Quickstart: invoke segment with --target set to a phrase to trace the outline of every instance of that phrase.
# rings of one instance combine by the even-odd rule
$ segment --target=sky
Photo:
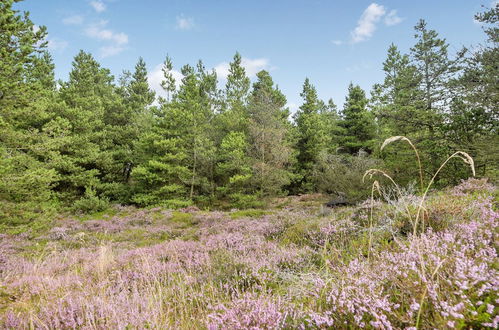
[[[228,65],[237,50],[241,53],[248,75],[254,79],[256,73],[263,69],[269,71],[275,82],[287,97],[289,107],[294,112],[301,103],[300,93],[306,76],[316,87],[320,98],[326,100],[330,98],[341,108],[350,82],[358,84],[368,92],[374,83],[383,81],[382,65],[391,42],[406,54],[415,43],[413,26],[422,18],[426,20],[429,28],[437,31],[450,45],[449,49],[452,55],[463,47],[475,46],[484,42],[485,38],[482,28],[473,15],[494,4],[489,0],[379,0],[373,1],[351,0],[176,0],[25,0],[15,5],[16,10],[29,11],[34,24],[47,26],[48,32],[48,44],[56,66],[56,79],[67,79],[73,57],[82,49],[93,54],[102,66],[110,69],[117,79],[125,69],[132,71],[140,56],[147,62],[150,86],[161,94],[161,65],[167,54],[172,58],[177,79],[181,77],[179,70],[185,64],[195,65],[200,58],[207,68],[215,68],[222,86],[227,75]]]

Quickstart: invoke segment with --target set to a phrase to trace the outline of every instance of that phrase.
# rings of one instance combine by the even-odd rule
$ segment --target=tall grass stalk
[[[369,233],[368,254],[368,260],[370,259],[370,255],[372,247],[372,238],[373,218],[374,198],[374,193],[376,189],[380,195],[381,195],[379,182],[375,180],[372,185],[371,194],[370,218],[369,221]]]
[[[461,151],[457,151],[446,159],[439,168],[433,176],[425,190],[421,198],[420,204],[419,204],[414,224],[413,235],[416,235],[417,228],[420,215],[423,208],[424,202],[429,191],[435,179],[440,172],[450,160],[454,158],[458,158],[462,159],[465,164],[469,165],[472,171],[474,177],[476,173],[475,171],[474,162],[471,156],[465,152]],[[422,221],[423,221],[422,225],[424,226],[424,216]]]
[[[385,172],[379,169],[370,169],[365,172],[363,176],[362,181],[365,182],[365,179],[368,175],[370,179],[371,178],[376,174],[380,174],[388,179],[395,187],[397,191],[399,198],[402,197],[402,192],[400,188],[397,183],[393,180],[393,178]],[[411,221],[412,224],[412,218],[409,210],[406,205],[405,208],[410,221]],[[378,182],[378,186],[379,188],[379,184]]]
[[[417,149],[413,143],[407,137],[403,136],[394,136],[385,140],[382,145],[380,149],[381,151],[389,144],[393,142],[401,140],[407,142],[411,147],[413,149],[417,159],[418,169],[419,167],[420,187],[420,193],[422,193],[424,188],[424,182],[422,166],[418,150]]]

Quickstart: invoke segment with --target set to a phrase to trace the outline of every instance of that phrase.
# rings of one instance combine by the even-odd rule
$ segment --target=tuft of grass
[[[300,246],[315,246],[310,240],[310,234],[319,231],[319,225],[318,221],[305,220],[296,223],[287,228],[282,234],[281,242],[286,245],[293,244]]]
[[[248,217],[251,218],[258,218],[268,214],[270,214],[270,212],[264,210],[256,209],[249,209],[245,210],[241,210],[233,212],[230,215],[232,219],[236,219]]]
[[[171,218],[170,216],[170,221],[174,223],[178,226],[182,228],[192,227],[196,223],[194,217],[191,213],[186,213],[178,211],[173,211]]]

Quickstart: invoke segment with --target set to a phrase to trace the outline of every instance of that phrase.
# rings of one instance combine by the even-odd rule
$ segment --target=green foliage
[[[290,169],[292,157],[292,152],[289,135],[288,110],[285,106],[286,100],[281,91],[275,86],[273,81],[267,71],[260,71],[257,75],[258,80],[254,84],[248,107],[248,111],[250,116],[250,127],[249,131],[250,149],[249,154],[252,159],[253,177],[252,184],[261,196],[274,196],[281,193],[283,187],[289,184],[291,176]]]
[[[230,207],[238,208],[242,209],[255,208],[260,208],[265,206],[265,202],[261,200],[261,199],[258,195],[252,194],[246,194],[234,193],[229,195]]]
[[[0,173],[0,223],[9,225],[30,223],[42,218],[53,197],[52,190],[55,181],[59,178],[46,160],[53,147],[50,134],[42,129],[51,116],[50,111],[55,93],[54,68],[51,57],[46,51],[46,27],[36,28],[27,13],[20,13],[12,8],[15,1],[9,0],[0,2]]]
[[[317,93],[315,87],[311,85],[307,77],[304,83],[301,95],[304,101],[302,105],[295,115],[296,126],[298,135],[296,144],[297,154],[296,169],[298,182],[294,184],[294,188],[295,192],[301,191],[310,192],[318,190],[311,180],[310,181],[312,169],[319,159],[321,153],[334,151],[337,146],[337,138],[334,134],[338,132],[337,123],[339,119],[336,113],[336,107],[331,99],[327,107],[323,101],[318,99]]]
[[[323,153],[315,164],[311,175],[311,179],[319,192],[330,194],[334,196],[343,196],[351,202],[363,200],[369,197],[371,188],[362,181],[362,177],[367,170],[372,168],[376,168],[381,165],[381,161],[377,159],[370,157],[362,153],[356,156],[344,155],[338,155]]]
[[[106,210],[109,206],[109,200],[96,196],[96,192],[93,189],[89,188],[86,191],[84,196],[77,200],[73,203],[72,210],[76,212],[90,213],[99,212]]]
[[[319,222],[309,219],[306,220],[301,221],[294,224],[289,227],[283,232],[281,236],[281,240],[283,244],[294,244],[300,246],[314,245],[309,239],[309,235],[313,232],[317,232],[319,229]]]
[[[349,84],[348,92],[342,113],[342,121],[339,123],[344,130],[344,134],[341,139],[340,148],[344,151],[350,154],[355,154],[362,150],[369,153],[373,150],[373,144],[376,133],[376,128],[373,114],[367,109],[367,105],[368,101],[363,90],[357,85]]]
[[[245,217],[252,218],[259,218],[265,215],[269,214],[269,212],[264,210],[258,209],[249,209],[245,210],[241,210],[233,212],[230,215],[232,219],[247,218]]]
[[[183,228],[189,227],[193,225],[195,222],[194,216],[190,213],[186,213],[175,211],[174,211],[171,216],[170,221],[174,223]]]
[[[316,88],[306,78],[301,94],[303,102],[291,123],[286,98],[267,71],[259,72],[253,85],[248,77],[241,54],[236,53],[229,67],[226,85],[219,90],[215,71],[208,71],[200,60],[196,66],[183,65],[181,82],[175,80],[172,59],[166,55],[161,85],[167,95],[158,99],[149,85],[145,60],[139,58],[132,73],[126,70],[118,81],[89,53],[81,50],[74,58],[68,80],[55,83],[52,59],[47,50],[47,28],[35,26],[27,14],[14,10],[16,0],[7,0],[0,3],[0,182],[0,223],[4,226],[38,226],[57,207],[90,213],[107,208],[110,202],[148,206],[179,208],[194,204],[208,208],[218,205],[224,208],[256,208],[265,206],[269,198],[285,195],[313,192],[344,194],[353,201],[368,197],[368,189],[359,181],[366,169],[379,166],[380,158],[399,183],[410,184],[416,173],[411,150],[404,146],[381,152],[373,147],[375,142],[394,135],[408,136],[420,151],[426,176],[436,170],[444,156],[454,149],[464,150],[474,157],[478,174],[497,179],[499,171],[497,100],[497,79],[498,5],[476,15],[488,38],[487,43],[470,52],[465,49],[453,57],[449,55],[449,44],[421,19],[415,27],[415,43],[408,54],[403,54],[392,43],[383,66],[385,81],[374,86],[369,100],[358,85],[350,84],[345,104],[340,114],[332,99],[326,103],[319,98]],[[438,177],[437,186],[449,185],[468,174],[452,160]]]

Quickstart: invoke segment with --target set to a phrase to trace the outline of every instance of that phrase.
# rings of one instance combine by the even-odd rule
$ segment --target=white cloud
[[[176,25],[176,29],[183,30],[188,30],[192,29],[195,25],[194,19],[190,17],[185,17],[182,15],[177,17]]]
[[[341,40],[332,40],[332,42],[333,44],[338,46],[343,44],[343,41]]]
[[[116,45],[109,45],[111,46],[106,46],[100,47],[100,56],[103,58],[110,57],[118,54],[125,50],[126,48],[122,46]]]
[[[164,78],[162,70],[163,64],[158,64],[152,71],[148,73],[148,82],[150,87],[155,91],[157,96],[167,97],[167,93],[163,89],[161,86],[161,82],[165,79]],[[172,74],[175,79],[176,89],[180,86],[183,76],[180,72],[176,70],[172,70]]]
[[[101,40],[105,40],[113,42],[119,45],[123,45],[128,43],[128,37],[125,33],[121,32],[118,33],[111,30],[105,28],[107,21],[100,21],[99,23],[91,25],[85,31],[87,36]]]
[[[84,20],[82,16],[80,15],[74,15],[65,18],[62,20],[63,24],[68,25],[80,25],[82,24]]]
[[[68,47],[68,42],[64,40],[56,38],[52,38],[54,39],[48,39],[47,42],[47,48],[50,50],[55,51],[59,51],[63,50]]]
[[[390,26],[396,25],[402,22],[403,19],[397,15],[397,10],[392,10],[385,16],[384,21],[385,25]]]
[[[265,69],[270,70],[270,64],[268,59],[264,58],[251,59],[243,57],[241,60],[241,64],[245,69],[246,73],[250,78],[255,77],[258,72]],[[229,74],[229,70],[230,66],[228,62],[223,62],[215,66],[215,70],[219,79],[225,80]]]
[[[376,28],[376,25],[379,21],[385,14],[386,10],[384,6],[373,3],[366,8],[361,16],[355,29],[351,33],[351,42],[356,43],[369,39],[373,34]]]
[[[106,10],[106,5],[100,0],[93,0],[95,1],[90,1],[90,4],[97,13],[100,13]]]
[[[89,37],[99,40],[111,43],[100,48],[102,58],[103,57],[107,57],[119,54],[127,48],[125,47],[128,43],[128,35],[122,32],[116,32],[106,28],[108,22],[103,20],[97,23],[89,25],[85,30],[85,34]]]

